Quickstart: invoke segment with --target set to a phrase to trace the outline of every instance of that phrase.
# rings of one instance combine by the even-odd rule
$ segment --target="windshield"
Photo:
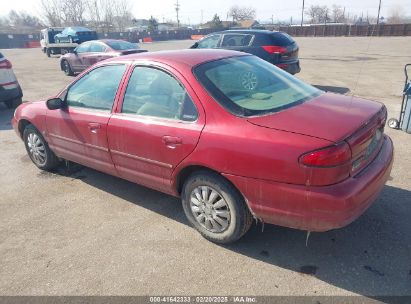
[[[233,114],[241,116],[250,116],[261,115],[279,111],[296,105],[304,102],[322,94],[323,92],[299,80],[286,72],[259,58],[254,56],[240,56],[238,57],[226,58],[202,64],[195,68],[194,73],[198,79],[217,102]]]
[[[136,44],[124,41],[109,41],[105,43],[113,49],[116,50],[123,50],[138,49],[138,47]]]

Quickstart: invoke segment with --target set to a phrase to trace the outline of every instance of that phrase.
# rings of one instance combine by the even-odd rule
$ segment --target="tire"
[[[198,230],[203,237],[212,242],[220,244],[226,244],[234,242],[241,238],[247,232],[251,226],[253,218],[243,198],[236,188],[224,178],[217,174],[205,171],[200,171],[190,176],[184,184],[182,194],[182,200],[183,208],[187,218],[192,226]],[[213,195],[214,199],[210,203],[209,201]],[[207,199],[208,197],[208,202],[204,203]]]
[[[22,105],[22,98],[20,97],[18,98],[17,98],[10,100],[6,102],[6,106],[10,109],[14,109],[18,107],[21,103]]]
[[[56,155],[51,151],[47,143],[44,138],[41,134],[32,124],[27,125],[23,132],[23,138],[27,153],[32,161],[38,168],[42,170],[49,171],[57,167],[60,162]],[[32,149],[33,146],[36,149]]]
[[[65,75],[69,76],[73,76],[74,74],[68,61],[67,60],[63,60],[62,63],[63,70],[65,74]]]
[[[398,119],[392,118],[388,120],[387,124],[390,128],[394,129],[398,129],[399,127],[399,121],[397,120]]]
[[[51,52],[49,48],[46,48],[46,53],[47,57],[51,57]]]

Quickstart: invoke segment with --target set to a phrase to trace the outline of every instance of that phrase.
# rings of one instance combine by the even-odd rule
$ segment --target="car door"
[[[73,72],[80,72],[84,70],[87,67],[85,59],[90,49],[90,42],[85,42],[87,43],[83,43],[75,49],[74,55],[70,63],[72,68]]]
[[[221,48],[232,50],[245,52],[249,53],[253,53],[251,48],[250,45],[254,37],[254,35],[248,34],[241,34],[233,33],[231,34],[224,34],[222,38],[221,44]]]
[[[108,148],[107,137],[107,125],[110,118],[113,104],[117,95],[118,88],[120,84],[126,68],[126,64],[113,64],[95,68],[83,76],[72,85],[68,89],[65,95],[66,108],[58,110],[48,110],[46,117],[47,136],[50,147],[56,154],[65,159],[69,160],[112,174],[116,173]]]
[[[105,49],[104,45],[98,42],[90,42],[88,52],[84,53],[82,57],[82,61],[85,67],[86,68],[94,64],[107,58],[107,57],[104,56]]]
[[[108,128],[108,141],[113,161],[120,176],[131,181],[159,190],[171,193],[171,175],[176,166],[193,151],[198,142],[205,120],[202,108],[195,94],[182,77],[158,67],[136,66],[131,74],[124,96],[121,110],[111,117]]]
[[[219,34],[214,34],[206,37],[196,43],[196,47],[194,47],[198,49],[211,48],[219,48],[221,35]]]

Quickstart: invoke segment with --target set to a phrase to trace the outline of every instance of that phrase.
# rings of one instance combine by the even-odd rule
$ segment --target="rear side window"
[[[188,121],[196,121],[198,114],[193,102],[182,84],[169,74],[161,70],[154,68],[137,66],[134,70],[127,87],[123,102],[122,113],[134,114],[142,116],[147,116]]]
[[[92,52],[103,52],[105,51],[105,47],[102,45],[98,43],[92,43],[90,46],[90,47],[89,51]]]
[[[225,34],[223,38],[222,45],[222,47],[242,47],[247,46],[249,45],[251,40],[253,37],[253,35],[243,34]]]

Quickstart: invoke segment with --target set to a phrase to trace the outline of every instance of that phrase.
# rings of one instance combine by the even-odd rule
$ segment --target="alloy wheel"
[[[46,162],[47,159],[45,145],[41,138],[36,134],[34,133],[30,133],[27,138],[27,145],[29,149],[29,152],[32,159],[38,166],[43,166]]]

